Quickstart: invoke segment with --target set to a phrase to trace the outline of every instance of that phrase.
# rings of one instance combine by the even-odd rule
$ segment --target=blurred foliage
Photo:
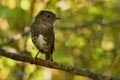
[[[55,51],[53,55],[54,61],[75,66],[89,69],[98,73],[103,73],[107,75],[113,76],[120,77],[120,63],[119,65],[120,59],[120,24],[108,25],[105,26],[100,24],[93,24],[90,26],[85,26],[81,28],[74,29],[74,27],[83,23],[87,22],[91,22],[96,20],[100,20],[104,22],[105,23],[112,21],[120,20],[120,0],[0,0],[0,43],[4,42],[5,41],[18,33],[30,28],[30,25],[34,16],[41,10],[46,9],[46,10],[50,10],[56,13],[61,19],[60,21],[57,21],[55,26],[60,26],[62,27],[60,28],[55,28],[56,39],[55,46]],[[81,76],[77,76],[63,71],[55,70],[42,67],[36,67],[35,65],[19,62],[0,56],[0,80],[91,80],[89,79]],[[37,50],[32,44],[30,36],[25,36],[25,37],[8,45],[4,46],[5,49],[16,52],[18,53],[31,55],[33,57],[37,54]],[[44,59],[44,55],[40,54],[39,57]],[[73,29],[68,29],[72,27]],[[65,26],[65,30],[63,26]]]

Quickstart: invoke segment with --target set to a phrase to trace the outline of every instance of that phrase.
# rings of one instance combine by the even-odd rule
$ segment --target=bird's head
[[[43,21],[48,22],[52,22],[52,23],[56,20],[61,19],[57,17],[56,16],[53,12],[44,10],[43,10],[35,17],[41,19]]]

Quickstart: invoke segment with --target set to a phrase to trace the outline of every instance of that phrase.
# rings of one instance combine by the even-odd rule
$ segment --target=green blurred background
[[[52,11],[57,14],[57,16],[61,17],[61,20],[55,22],[55,34],[56,38],[55,45],[55,51],[53,55],[53,59],[57,62],[82,68],[85,68],[98,73],[102,73],[111,76],[120,77],[120,23],[116,21],[120,19],[120,0],[0,0],[0,43],[2,43],[10,38],[14,37],[14,38],[18,37],[14,35],[21,33],[23,31],[29,30],[32,21],[36,14],[40,11],[44,9]],[[30,64],[16,61],[0,56],[0,80],[91,80],[91,79],[83,77],[84,76],[77,76],[71,73],[66,72],[58,70],[37,66]],[[30,55],[33,57],[37,54],[37,50],[31,41],[30,35],[28,35],[24,37],[7,45],[3,46],[4,49],[17,53]],[[40,54],[39,57],[44,59],[44,55]],[[96,22],[96,21],[100,21],[101,22]],[[82,26],[80,25],[85,24]]]

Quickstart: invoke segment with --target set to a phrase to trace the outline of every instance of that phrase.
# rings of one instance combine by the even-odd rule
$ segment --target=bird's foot
[[[50,63],[53,61],[49,60],[46,60],[45,62],[45,66],[49,66],[50,68]]]
[[[37,58],[37,57],[39,53],[40,52],[38,52],[35,57],[35,63],[37,64],[39,60],[39,58]]]
[[[45,62],[45,66],[49,66],[49,64],[51,61],[50,60],[46,60]]]
[[[37,64],[39,62],[39,58],[35,57],[35,63]]]

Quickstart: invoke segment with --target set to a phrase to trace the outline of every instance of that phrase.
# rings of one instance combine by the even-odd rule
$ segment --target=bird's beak
[[[62,18],[56,17],[56,20],[60,20]]]

